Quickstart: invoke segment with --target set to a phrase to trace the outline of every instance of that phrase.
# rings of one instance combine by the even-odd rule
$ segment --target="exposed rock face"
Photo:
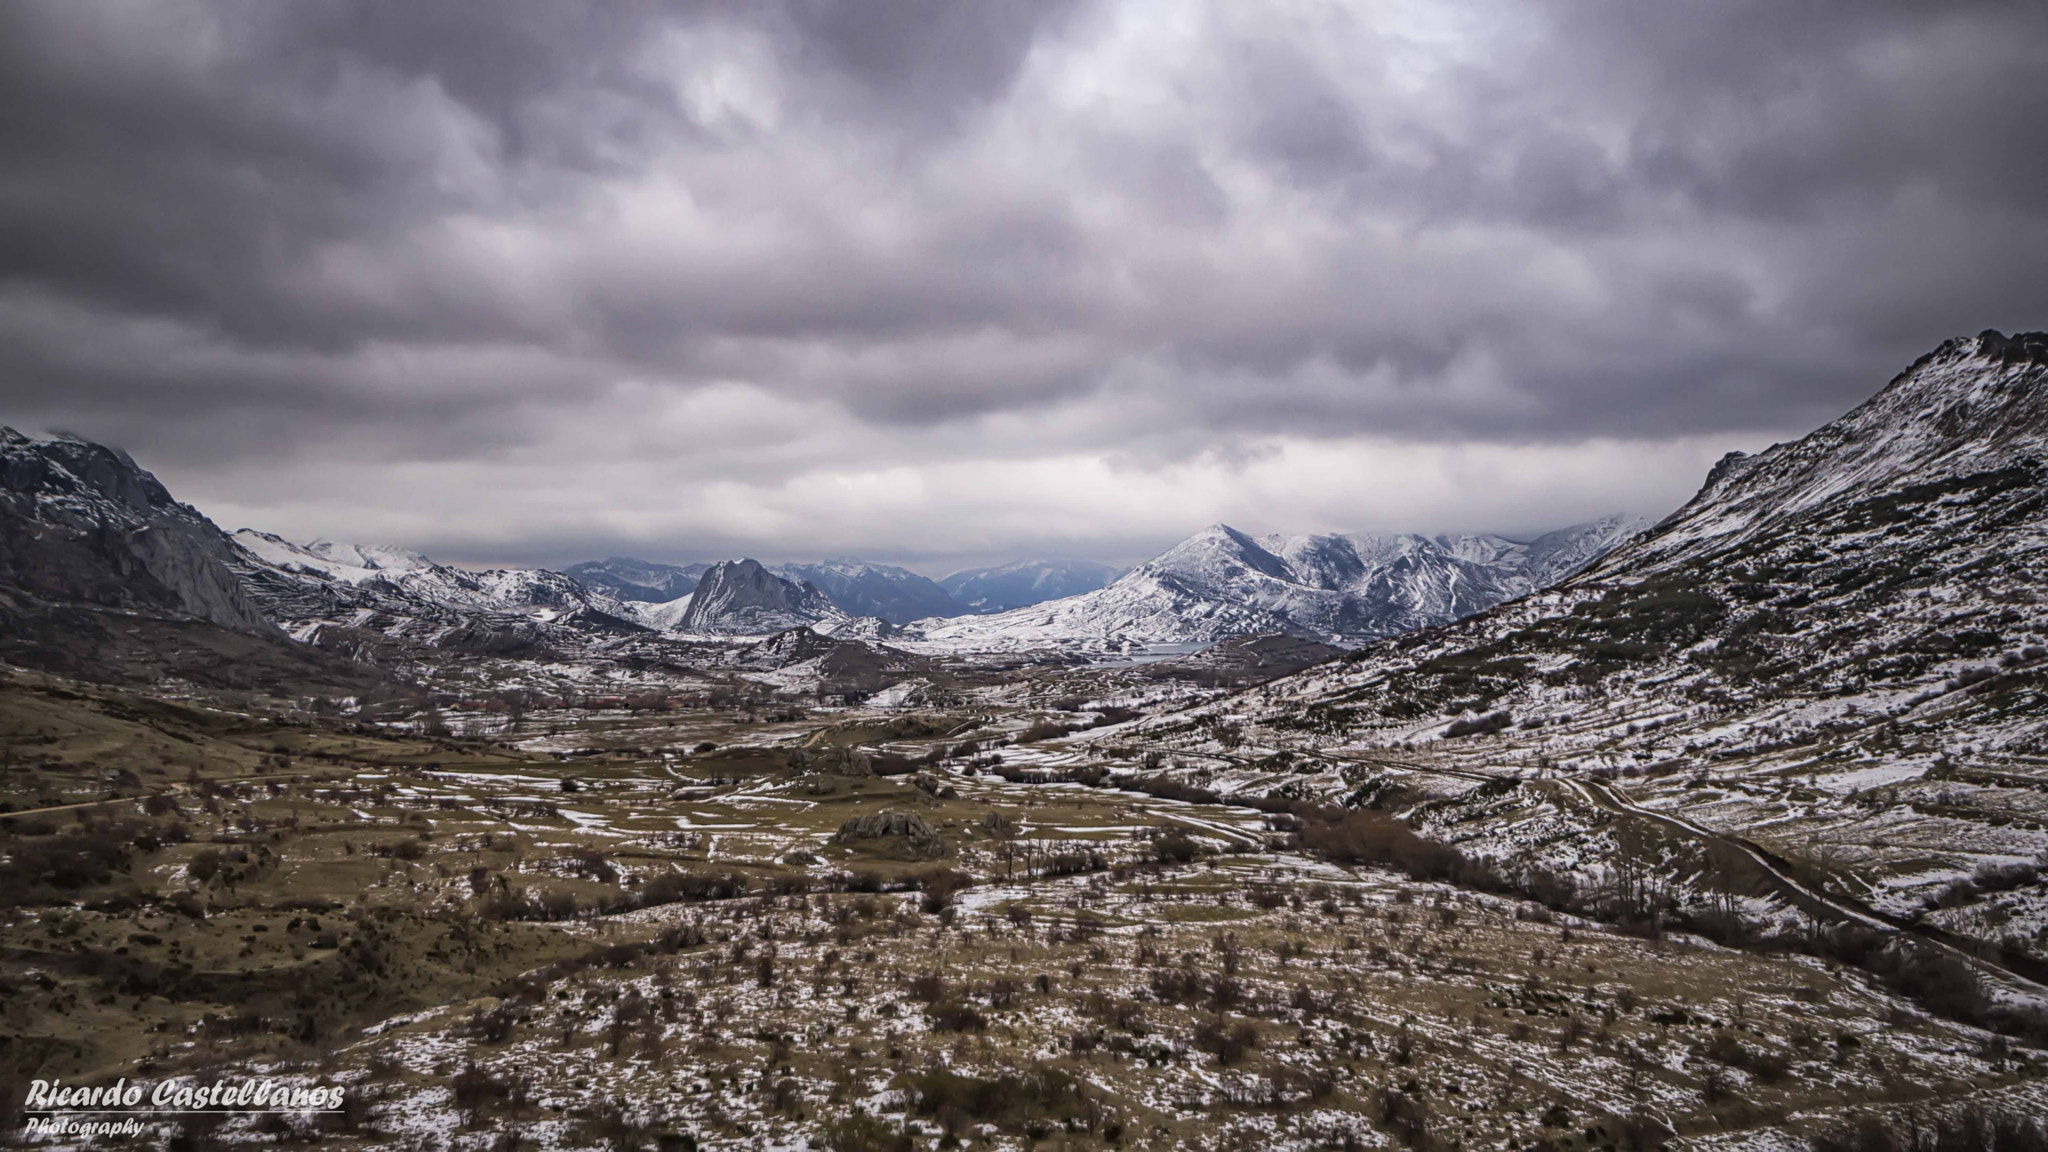
[[[0,427],[0,581],[39,601],[79,603],[188,618],[267,637],[279,634],[229,566],[237,549],[220,529],[190,506],[177,502],[155,478],[118,450],[68,437],[38,438]]]
[[[915,858],[923,859],[946,854],[947,848],[940,836],[917,814],[885,811],[848,819],[833,837],[832,843],[842,845],[862,844],[872,846],[877,842],[883,842],[883,846],[902,849]]]
[[[738,661],[748,666],[767,669],[779,669],[829,654],[839,647],[840,642],[822,635],[808,627],[798,627],[781,632],[748,647],[739,654]]]
[[[809,582],[795,583],[775,575],[753,559],[717,563],[705,572],[679,614],[673,604],[661,606],[643,617],[663,629],[694,635],[748,636],[774,633],[798,627],[842,620],[846,615],[823,592]]]

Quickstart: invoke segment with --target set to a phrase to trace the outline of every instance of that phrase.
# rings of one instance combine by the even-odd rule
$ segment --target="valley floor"
[[[1334,859],[1285,814],[1111,783],[1173,768],[1116,733],[1038,741],[1043,693],[956,710],[816,709],[793,720],[719,712],[534,712],[480,740],[426,739],[350,724],[295,724],[14,675],[0,692],[8,903],[0,933],[0,1024],[12,1110],[32,1076],[74,1083],[252,1075],[348,1088],[342,1111],[149,1117],[154,1145],[492,1149],[649,1148],[1801,1148],[1868,1115],[1952,1125],[1969,1116],[2048,1116],[2048,1060],[2040,1050],[1936,1011],[1865,969],[1779,946],[1727,947],[1690,933],[1620,928],[1503,891]],[[1584,854],[1588,874],[1643,846],[1638,817],[1601,808],[1598,795],[1557,779],[1493,787],[1499,827]],[[1407,778],[1417,826],[1456,841],[1456,806],[1432,813],[1425,777],[1436,774],[1439,801],[1479,803],[1483,767],[1376,755],[1353,771]],[[1743,907],[1797,919],[1798,901],[1755,887]],[[1627,793],[1629,805],[1668,806],[1657,794]]]

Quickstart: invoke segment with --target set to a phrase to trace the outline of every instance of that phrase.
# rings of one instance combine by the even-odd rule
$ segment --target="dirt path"
[[[2048,963],[2027,954],[1963,937],[1932,926],[1905,921],[1885,914],[1855,899],[1826,893],[1792,876],[1783,859],[1742,837],[1719,832],[1680,816],[1635,805],[1606,782],[1582,777],[1560,777],[1554,783],[1593,806],[1606,811],[1653,821],[1686,835],[1720,845],[1741,853],[1786,891],[1849,922],[1884,933],[1911,935],[1975,967],[1987,968],[2007,980],[2014,991],[2029,997],[2048,999]],[[1521,776],[1435,766],[1388,756],[1341,755],[1324,752],[1325,758],[1410,772],[1434,774],[1485,783],[1506,780],[1526,782]]]
[[[1935,927],[1892,918],[1859,901],[1822,892],[1791,876],[1776,856],[1742,837],[1716,832],[1684,818],[1633,804],[1604,782],[1567,777],[1557,782],[1601,809],[1652,820],[1689,835],[1719,843],[1742,853],[1785,888],[1851,922],[1883,932],[1911,935],[1971,965],[1988,968],[2007,978],[2017,992],[2037,998],[2048,998],[2048,965],[2036,958],[2004,948],[1964,938]]]

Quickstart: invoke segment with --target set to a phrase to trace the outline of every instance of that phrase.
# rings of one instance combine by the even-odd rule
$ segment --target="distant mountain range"
[[[624,602],[665,603],[690,595],[702,574],[712,565],[703,562],[679,566],[622,557],[613,557],[604,560],[580,562],[564,569],[564,573],[587,588]]]
[[[954,573],[942,583],[901,568],[849,560],[769,566],[750,560],[673,566],[620,557],[574,565],[569,571],[455,568],[402,548],[315,541],[301,545],[254,529],[227,535],[116,450],[71,438],[35,438],[5,430],[0,441],[0,584],[29,594],[198,619],[229,629],[291,638],[372,663],[397,663],[404,647],[541,659],[597,650],[625,636],[754,637],[802,626],[845,638],[921,640],[953,648],[1083,644],[1103,647],[1211,641],[1234,635],[1274,631],[1345,644],[1453,619],[1530,591],[1568,574],[1632,534],[1638,525],[1613,518],[1520,543],[1493,536],[1249,536],[1219,524],[1122,576],[1091,562],[1037,560]]]
[[[969,648],[1073,644],[1144,645],[1202,643],[1250,633],[1286,633],[1351,644],[1450,621],[1538,589],[1571,574],[1648,526],[1646,521],[1615,516],[1553,532],[1524,543],[1497,536],[1323,535],[1252,537],[1226,525],[1215,524],[1097,591],[990,616],[925,623],[921,630],[926,640]]]
[[[919,619],[959,615],[964,611],[947,590],[928,578],[903,568],[848,560],[839,560],[813,564],[781,564],[771,570],[789,581],[812,584],[828,596],[834,605],[852,617],[875,617],[897,626]]]
[[[1024,560],[1000,566],[956,572],[937,581],[898,566],[843,559],[819,562],[763,565],[770,572],[794,583],[810,582],[824,592],[838,609],[853,617],[871,616],[899,626],[921,619],[999,612],[1099,589],[1118,576],[1120,569],[1084,560]],[[663,604],[687,598],[712,564],[675,565],[624,557],[574,564],[563,571],[590,590],[627,603]]]
[[[1024,560],[998,566],[956,571],[937,582],[962,609],[954,613],[929,613],[925,615],[993,614],[1102,589],[1122,574],[1122,569],[1086,560]]]

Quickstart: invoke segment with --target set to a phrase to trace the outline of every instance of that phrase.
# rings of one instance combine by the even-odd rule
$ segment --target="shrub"
[[[1186,864],[1205,854],[1204,847],[1185,832],[1175,828],[1159,838],[1152,845],[1154,858],[1160,863],[1170,865]]]
[[[950,1031],[954,1032],[981,1031],[987,1027],[987,1018],[971,1005],[961,1001],[950,1001],[933,1006],[929,1014],[932,1030],[943,1032]]]
[[[1407,1146],[1416,1148],[1427,1147],[1430,1141],[1428,1130],[1428,1115],[1426,1106],[1418,1099],[1393,1087],[1382,1089],[1378,1103],[1379,1118],[1382,1124]]]
[[[750,887],[749,879],[744,875],[730,871],[713,873],[674,871],[658,874],[646,880],[639,889],[638,898],[642,905],[647,906],[680,902],[733,899],[745,895]]]
[[[188,863],[187,868],[188,875],[194,880],[203,884],[209,882],[221,872],[223,861],[222,853],[218,850],[209,848],[196,852]]]
[[[0,870],[0,888],[18,890],[36,887],[74,889],[108,882],[116,872],[127,868],[133,850],[130,839],[108,825],[11,845],[11,858]]]
[[[1060,1069],[1040,1066],[1022,1074],[1010,1073],[986,1080],[941,1068],[907,1076],[905,1086],[911,1107],[918,1116],[934,1118],[949,1134],[974,1123],[990,1123],[1016,1132],[1056,1123],[1094,1129],[1100,1121],[1100,1110],[1083,1083]]]
[[[1312,822],[1301,834],[1304,848],[1337,862],[1395,867],[1417,880],[1444,880],[1461,878],[1469,869],[1467,860],[1454,849],[1423,839],[1405,824],[1385,814],[1368,809],[1347,812],[1336,820]]]
[[[1074,730],[1065,725],[1047,720],[1040,720],[1032,724],[1016,736],[1016,743],[1020,744],[1037,742],[1067,735]]]
[[[1228,1024],[1219,1018],[1214,1020],[1207,1020],[1197,1026],[1192,1037],[1195,1046],[1216,1056],[1221,1064],[1233,1064],[1246,1053],[1259,1045],[1259,1034],[1256,1026],[1247,1021]]]
[[[823,1135],[825,1147],[832,1152],[913,1152],[915,1145],[911,1137],[898,1128],[889,1125],[865,1113],[856,1112],[827,1126]]]
[[[973,879],[965,874],[949,869],[943,869],[920,877],[920,887],[923,894],[922,907],[924,912],[935,915],[944,911],[954,904],[958,891],[972,885]]]

